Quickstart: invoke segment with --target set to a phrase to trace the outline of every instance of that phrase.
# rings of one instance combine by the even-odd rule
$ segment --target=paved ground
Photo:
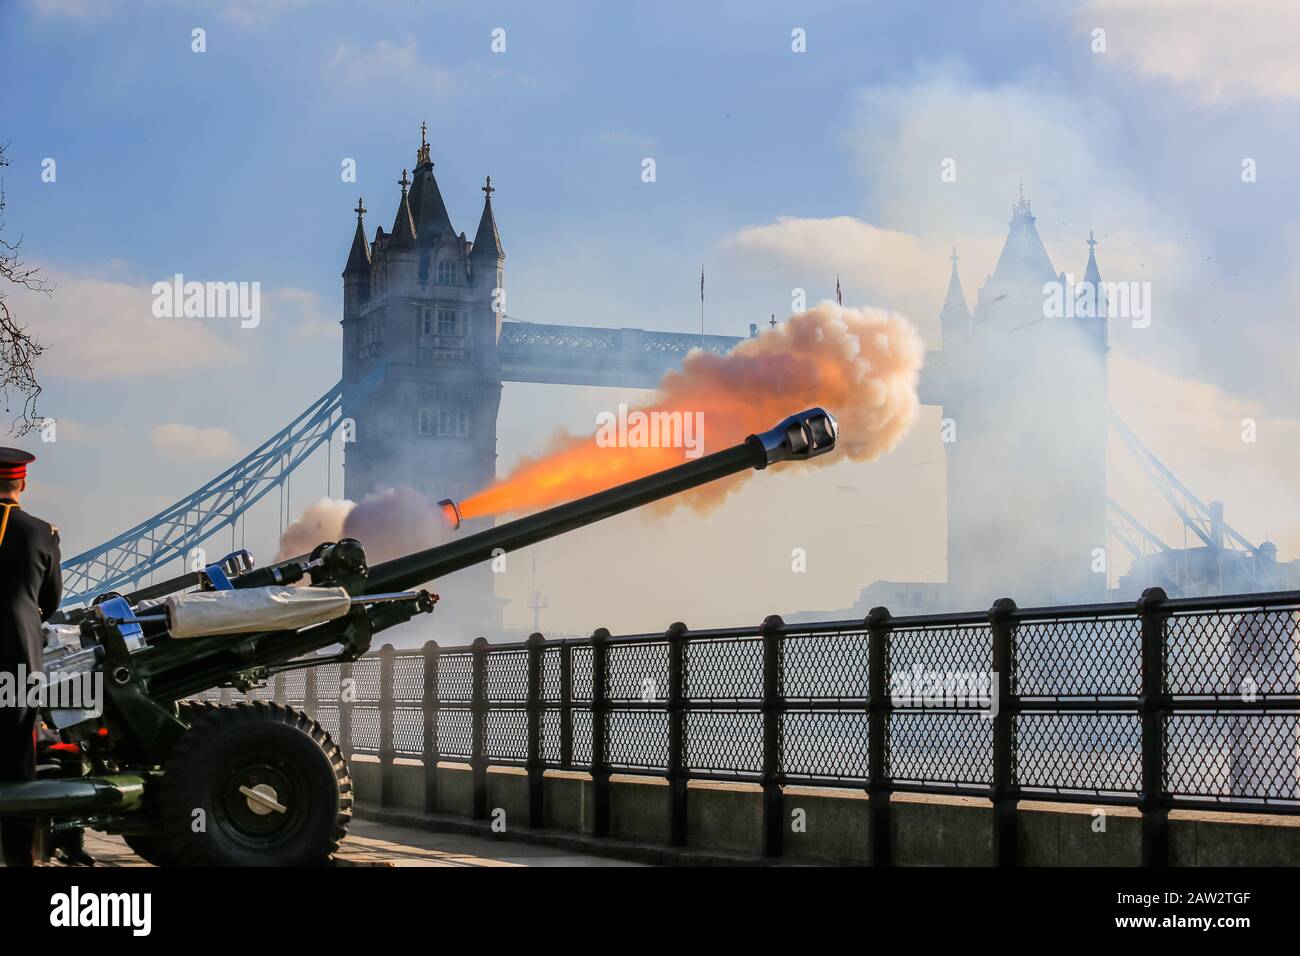
[[[606,858],[576,854],[549,847],[486,839],[477,836],[435,833],[393,826],[355,818],[339,856],[340,862],[347,865],[421,867],[481,867],[628,866],[639,865]],[[102,866],[147,866],[118,838],[89,831],[86,836],[86,849]]]

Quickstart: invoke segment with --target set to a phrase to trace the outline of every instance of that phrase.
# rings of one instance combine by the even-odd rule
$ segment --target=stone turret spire
[[[1096,242],[1094,232],[1090,229],[1087,244],[1090,249],[1083,279],[1077,287],[1076,315],[1083,318],[1094,317],[1105,319],[1109,314],[1109,305],[1101,279],[1095,255]],[[1105,325],[1103,320],[1103,335]]]
[[[408,199],[408,188],[410,184],[408,177],[408,171],[404,168],[402,177],[399,183],[401,187],[401,199],[392,230],[391,241],[396,245],[412,244],[417,236],[412,218],[410,206]]]
[[[491,185],[491,179],[489,175],[482,190],[485,194],[485,202],[479,225],[472,245],[471,260],[500,260],[505,256],[491,203],[491,194],[497,190]]]
[[[363,199],[359,197],[358,205],[355,209],[357,216],[357,223],[351,248],[343,275],[347,276],[370,271],[372,263],[369,244],[366,239],[364,221],[365,210]]]
[[[1100,282],[1100,275],[1095,256],[1095,248],[1097,244],[1095,239],[1093,230],[1090,230],[1087,242],[1089,249],[1088,260],[1084,276],[1084,282]]]
[[[440,238],[454,237],[455,233],[433,171],[434,167],[431,157],[431,148],[427,138],[427,124],[421,123],[421,144],[417,151],[417,164],[414,170],[409,202],[412,221],[422,247],[431,245]]]
[[[1011,283],[1022,282],[1037,284],[1054,280],[1058,277],[1036,228],[1029,199],[1025,199],[1021,183],[1018,201],[1013,204],[1013,213],[1007,238],[991,278],[996,282]]]
[[[421,128],[421,145],[417,151],[417,158],[416,169],[425,164],[432,166],[430,152],[430,147],[427,140],[427,123],[422,121]]]
[[[967,305],[958,272],[957,264],[959,259],[955,245],[950,256],[951,265],[950,280],[940,317],[941,327],[945,335],[959,335],[969,333],[972,327],[972,315]]]

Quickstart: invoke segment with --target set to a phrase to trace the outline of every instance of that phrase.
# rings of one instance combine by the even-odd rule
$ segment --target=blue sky
[[[1300,517],[1286,494],[1299,432],[1294,366],[1300,202],[1291,167],[1300,147],[1300,79],[1292,62],[1300,19],[1267,3],[1194,0],[1176,12],[1149,0],[1034,3],[340,3],[305,0],[4,0],[0,5],[0,67],[8,94],[0,126],[13,165],[5,171],[8,227],[59,287],[25,312],[49,346],[42,411],[65,424],[31,506],[61,515],[67,552],[92,545],[178,497],[246,451],[337,379],[340,282],[359,192],[371,208],[368,229],[391,225],[402,167],[412,167],[421,121],[428,121],[437,175],[456,227],[473,235],[484,174],[493,175],[512,315],[532,321],[693,329],[698,321],[698,268],[708,268],[708,329],[732,334],[789,309],[791,287],[829,297],[841,272],[847,300],[903,310],[933,336],[952,244],[959,245],[968,299],[992,267],[1021,178],[1057,269],[1082,273],[1087,230],[1096,228],[1104,277],[1152,280],[1159,313],[1150,330],[1114,332],[1114,395],[1189,483],[1225,500],[1253,534],[1300,549]],[[197,279],[261,281],[267,303],[263,327],[159,331],[138,314],[149,285],[178,271]],[[545,438],[517,409],[538,409],[548,422],[581,428],[615,393],[565,393],[508,387],[500,434],[506,463]],[[788,601],[846,607],[862,577],[942,577],[942,541],[884,567],[858,551],[836,559],[843,570]],[[1272,424],[1248,459],[1231,439],[1244,413]],[[899,454],[920,463],[938,454],[919,438]],[[960,180],[941,187],[938,166],[956,156]],[[302,479],[299,501],[324,492],[321,474]],[[940,505],[914,514],[931,531],[943,525]],[[888,531],[902,540],[933,537],[897,522]],[[1241,183],[1242,158],[1257,160],[1258,182]],[[657,182],[640,182],[642,158],[656,159]],[[343,159],[357,160],[358,183],[340,181]],[[791,52],[793,28],[806,30],[807,53]],[[490,51],[492,29],[506,30],[506,53]],[[191,52],[193,28],[206,29],[206,53]],[[57,161],[57,182],[41,182],[41,161]],[[1107,29],[1107,51],[1092,49],[1091,30]]]

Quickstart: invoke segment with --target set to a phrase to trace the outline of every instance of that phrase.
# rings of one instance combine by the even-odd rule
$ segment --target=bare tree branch
[[[6,205],[3,180],[0,180],[0,394],[6,415],[16,406],[17,412],[9,431],[21,435],[38,428],[42,420],[37,414],[37,400],[42,390],[35,373],[35,360],[44,352],[44,347],[16,319],[5,294],[8,283],[48,295],[53,291],[39,275],[39,269],[26,266],[20,257],[21,236],[11,244],[4,236],[4,213]],[[0,144],[0,168],[10,164],[5,152],[8,144]]]

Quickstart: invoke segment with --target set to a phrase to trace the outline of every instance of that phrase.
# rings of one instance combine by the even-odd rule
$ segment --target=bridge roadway
[[[427,832],[355,818],[337,858],[341,865],[406,867],[490,867],[635,866],[639,864],[570,852],[555,848],[461,834]],[[88,831],[85,842],[86,848],[101,866],[149,866],[131,852],[122,839]]]

